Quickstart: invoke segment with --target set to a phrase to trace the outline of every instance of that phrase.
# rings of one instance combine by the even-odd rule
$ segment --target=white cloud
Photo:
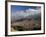
[[[34,9],[29,9],[31,8],[28,9],[24,11],[22,10],[23,11],[18,11],[13,14],[15,14],[15,18],[18,19],[24,18],[30,15],[30,16],[36,14],[40,13],[41,11],[41,9],[40,8]]]
[[[26,16],[35,14],[40,13],[40,9],[35,10],[37,9],[28,9],[26,10],[24,11],[26,12],[22,11],[18,11],[17,10],[16,15],[21,16]]]

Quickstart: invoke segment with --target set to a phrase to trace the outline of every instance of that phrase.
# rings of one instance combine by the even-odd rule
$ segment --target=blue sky
[[[25,10],[30,8],[31,9],[36,9],[38,7],[34,6],[21,6],[11,5],[11,12],[14,13],[14,12],[24,10],[25,12]]]
[[[16,19],[18,19],[29,16],[29,15],[33,15],[41,12],[41,7],[37,6],[23,6],[11,5],[11,12],[13,17],[14,15]]]

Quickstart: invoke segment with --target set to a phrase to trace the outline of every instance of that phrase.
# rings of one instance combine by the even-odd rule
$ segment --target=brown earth
[[[41,28],[41,22],[38,20],[25,20],[23,21],[15,22],[11,24],[11,31],[14,31],[12,32],[17,31],[24,31],[35,30],[40,30]]]

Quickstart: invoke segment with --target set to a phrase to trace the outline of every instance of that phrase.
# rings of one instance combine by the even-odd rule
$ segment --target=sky
[[[16,20],[18,17],[18,19],[29,16],[30,15],[32,15],[37,14],[41,12],[41,7],[39,6],[21,6],[15,5],[11,5],[11,15],[16,17]]]
[[[13,14],[13,16],[15,12],[16,13],[18,11],[24,11],[28,9],[35,9],[40,7],[36,6],[21,6],[15,5],[11,5],[11,11]]]

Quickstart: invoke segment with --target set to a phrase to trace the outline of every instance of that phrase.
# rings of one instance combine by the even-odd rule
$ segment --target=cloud
[[[30,16],[33,15],[37,14],[41,12],[41,8],[33,9],[30,8],[28,9],[24,11],[25,10],[15,12],[14,15],[15,13],[15,19],[18,19],[25,18],[30,15]]]

